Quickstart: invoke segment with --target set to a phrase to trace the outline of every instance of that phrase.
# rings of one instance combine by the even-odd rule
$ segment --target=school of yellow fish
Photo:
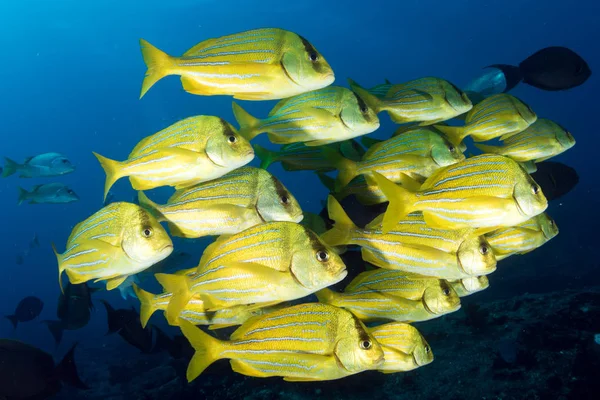
[[[535,164],[561,153],[576,144],[570,133],[552,120],[538,118],[532,109],[514,96],[499,93],[474,105],[466,94],[445,79],[428,77],[400,84],[385,83],[368,90],[350,80],[349,87],[331,86],[335,74],[325,59],[305,37],[280,29],[259,29],[202,41],[180,56],[171,56],[141,39],[142,56],[147,66],[141,97],[164,76],[179,74],[184,91],[198,95],[228,95],[240,100],[280,100],[265,118],[253,117],[235,102],[232,107],[240,129],[217,116],[191,116],[140,140],[124,162],[95,154],[106,174],[104,195],[117,180],[125,176],[139,193],[139,205],[123,202],[111,203],[75,226],[61,255],[55,248],[60,278],[64,271],[71,282],[105,281],[107,291],[118,287],[128,277],[146,269],[169,256],[174,249],[170,235],[184,238],[217,237],[205,250],[196,268],[155,276],[165,291],[156,295],[134,286],[141,305],[141,323],[145,326],[154,312],[162,309],[169,324],[179,326],[195,350],[186,375],[191,382],[217,359],[229,359],[234,372],[257,377],[281,376],[288,381],[333,380],[371,369],[389,373],[413,370],[433,361],[433,353],[424,337],[409,323],[430,320],[460,309],[460,298],[488,288],[488,275],[497,269],[497,260],[536,249],[558,234],[558,228],[546,213],[547,199],[527,171],[535,170]],[[287,171],[313,169],[332,191],[326,203],[334,226],[328,231],[317,215],[307,213],[279,179],[265,170],[272,162],[281,162]],[[386,211],[364,227],[356,226],[338,202],[351,194],[366,206],[390,201]],[[345,279],[348,273],[340,255],[348,245],[359,246],[367,268],[338,292],[327,288]],[[362,154],[353,139],[378,130],[381,111],[386,111],[395,123],[403,124],[393,136],[382,142],[364,137]],[[176,190],[166,204],[156,204],[142,191],[169,185]],[[469,135],[476,143],[499,138],[503,145],[475,144],[484,154],[466,158],[464,139]],[[211,330],[239,325],[228,340],[219,340],[194,325],[207,325]],[[251,145],[249,141],[264,132],[272,143],[283,145],[278,152]],[[246,166],[258,154],[263,169]],[[288,302],[316,295],[317,302]],[[458,117],[461,126],[451,126],[443,122]],[[337,170],[337,179],[324,174]]]

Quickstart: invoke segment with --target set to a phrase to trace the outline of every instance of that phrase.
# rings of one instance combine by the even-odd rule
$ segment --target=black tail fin
[[[42,321],[42,323],[46,324],[54,339],[57,347],[59,345],[62,339],[63,335],[63,331],[64,331],[62,322],[60,321],[44,320],[46,321]]]
[[[505,77],[506,83],[506,87],[504,92],[507,92],[514,88],[517,84],[523,80],[523,76],[521,72],[519,67],[510,65],[502,64],[494,64],[484,68],[495,68],[501,70]]]
[[[159,352],[166,351],[170,354],[172,358],[177,358],[177,351],[176,344],[167,334],[157,327],[153,326],[156,333],[156,339],[154,347],[152,351],[156,353]]]
[[[16,315],[7,315],[9,316],[5,316],[12,324],[14,328],[15,329],[16,329],[18,324],[18,320]]]
[[[84,383],[79,378],[74,358],[74,353],[77,343],[75,343],[67,353],[59,364],[56,369],[56,374],[59,379],[69,385],[81,389],[88,389],[89,387]]]
[[[118,317],[116,310],[105,300],[100,300],[105,307],[107,312],[108,326],[108,331],[105,335],[116,333],[121,330],[122,324]]]

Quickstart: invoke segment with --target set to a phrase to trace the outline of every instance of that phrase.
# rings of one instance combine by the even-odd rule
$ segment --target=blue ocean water
[[[155,85],[142,100],[137,99],[145,69],[138,42],[141,37],[173,55],[181,53],[204,39],[261,27],[281,27],[301,34],[315,45],[335,71],[337,85],[347,86],[348,76],[367,87],[389,80],[397,83],[426,76],[446,78],[460,87],[481,73],[481,67],[496,63],[516,64],[536,50],[549,46],[566,46],[580,53],[594,71],[600,63],[598,47],[600,6],[597,1],[523,0],[458,0],[450,2],[428,0],[335,2],[308,0],[299,2],[259,1],[169,0],[128,1],[23,0],[0,3],[0,47],[3,53],[0,74],[1,155],[20,161],[28,156],[53,151],[65,154],[78,168],[74,173],[56,178],[24,179],[13,177],[0,180],[0,207],[3,216],[0,245],[3,257],[1,315],[10,315],[21,298],[33,294],[46,303],[40,319],[54,319],[58,296],[57,265],[49,243],[54,242],[61,250],[74,225],[102,207],[102,191],[105,175],[91,151],[124,160],[133,147],[142,138],[190,115],[218,115],[235,124],[229,96],[202,97],[184,93],[177,77],[167,77]],[[569,129],[578,141],[576,147],[555,159],[576,169],[581,181],[573,191],[548,207],[562,232],[544,249],[508,262],[507,269],[536,268],[542,278],[528,275],[518,286],[520,294],[543,292],[563,287],[578,290],[599,283],[597,248],[598,201],[600,189],[597,161],[600,141],[596,133],[600,84],[595,74],[582,86],[563,92],[547,92],[522,84],[510,93],[526,101],[539,116],[553,119]],[[0,337],[20,339],[53,353],[58,358],[76,340],[81,346],[125,346],[113,338],[106,338],[106,315],[98,308],[87,327],[67,333],[59,349],[54,349],[54,343],[47,329],[37,321],[20,324],[16,332],[7,320],[0,323]],[[304,210],[319,213],[328,194],[313,172],[286,173],[278,164],[269,169],[293,192]],[[53,181],[64,182],[77,192],[81,201],[63,205],[17,205],[17,188]],[[129,201],[135,194],[125,178],[111,189],[118,200]],[[206,241],[176,241],[176,246],[198,258]],[[252,115],[266,115],[275,102],[242,102]],[[387,116],[381,115],[382,127],[370,136],[386,139],[395,128]],[[122,300],[117,292],[99,294],[117,307],[137,306],[136,302]],[[480,299],[499,299],[516,295],[515,290],[497,290],[493,286]],[[35,233],[42,246],[31,250],[20,266],[15,258],[26,249]],[[154,191],[156,200],[165,200],[170,191],[163,188]],[[255,143],[272,147],[265,137],[259,137]]]

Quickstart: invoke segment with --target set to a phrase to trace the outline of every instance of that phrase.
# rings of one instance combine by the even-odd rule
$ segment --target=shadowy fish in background
[[[99,289],[93,288],[89,288],[85,283],[81,284],[74,284],[68,283],[65,288],[64,292],[59,295],[57,310],[58,321],[48,320],[43,321],[48,327],[57,345],[60,344],[64,330],[76,330],[85,327],[90,320],[91,312],[94,308],[92,303],[91,294]]]
[[[18,205],[21,205],[24,201],[28,201],[31,204],[57,204],[74,202],[79,200],[78,195],[71,189],[67,186],[61,183],[52,183],[48,184],[42,184],[34,186],[29,192],[23,188],[19,187]]]
[[[130,309],[121,309],[115,310],[106,300],[101,300],[106,309],[108,322],[108,330],[107,335],[117,333],[127,342],[144,353],[152,353],[155,347],[153,329],[151,326],[142,327],[139,314],[133,307]]]
[[[16,329],[19,322],[25,322],[30,321],[34,319],[39,316],[43,308],[44,304],[39,298],[33,296],[29,296],[21,300],[18,304],[13,315],[6,316],[6,318],[10,320],[14,327]]]
[[[19,177],[24,178],[49,177],[62,175],[73,172],[76,169],[66,157],[58,153],[47,153],[26,158],[22,165],[10,159],[5,157],[5,164],[2,173],[2,177],[7,177],[16,173],[20,173]]]
[[[29,244],[29,248],[31,249],[35,248],[39,248],[40,246],[39,240],[37,234],[34,234],[34,235]]]
[[[60,363],[56,365],[51,355],[30,345],[17,341],[5,339],[0,339],[0,399],[13,400],[41,400],[52,397],[60,391],[63,383],[79,389],[88,389],[87,385],[80,380],[75,362],[74,355],[76,344],[68,351]]]
[[[559,162],[547,161],[536,164],[538,170],[530,176],[540,185],[544,194],[549,201],[559,198],[571,191],[576,186],[579,181],[579,177],[575,169]]]
[[[24,254],[17,254],[16,259],[15,261],[17,265],[23,265],[24,263]]]
[[[147,70],[142,86],[140,98],[159,80],[168,75],[180,75],[184,90],[195,95],[232,95],[235,99],[250,100],[269,100],[285,98],[329,86],[335,79],[333,71],[323,56],[304,38],[292,32],[275,28],[263,28],[205,40],[191,48],[180,57],[171,56],[163,52],[144,40],[140,40],[141,50]]]
[[[542,49],[528,57],[517,66],[502,64],[496,64],[485,67],[491,70],[464,87],[466,91],[478,92],[485,96],[497,93],[510,91],[521,81],[540,89],[550,91],[566,90],[583,84],[591,75],[591,70],[585,60],[571,49],[563,47],[554,46]]]

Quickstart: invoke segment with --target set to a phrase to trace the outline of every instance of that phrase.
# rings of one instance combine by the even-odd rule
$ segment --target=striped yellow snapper
[[[492,250],[485,238],[473,229],[467,228],[456,230],[435,229],[427,226],[421,213],[411,214],[405,217],[390,231],[385,234],[382,230],[383,214],[361,229],[353,223],[335,198],[329,195],[328,202],[329,217],[335,223],[332,229],[321,235],[321,239],[330,246],[353,244],[361,246],[362,257],[365,261],[385,269],[398,270],[434,277],[452,280],[488,274],[496,270],[496,261]]]
[[[117,287],[126,280],[128,276],[138,273],[161,261],[170,255],[173,250],[172,242],[167,233],[156,219],[146,211],[137,205],[118,201],[103,208],[85,220],[76,225],[68,239],[65,252],[59,255],[53,244],[54,251],[58,261],[59,281],[62,290],[61,274],[65,271],[71,283],[76,284],[82,283],[92,280],[107,280],[107,290],[111,290]]]
[[[460,298],[461,297],[465,297],[483,290],[487,289],[489,286],[489,280],[487,276],[480,276],[478,277],[471,277],[449,282]]]
[[[537,163],[546,160],[564,152],[574,146],[576,142],[572,135],[568,131],[558,124],[548,119],[539,119],[526,129],[505,140],[502,146],[495,146],[479,144],[474,145],[484,152],[498,154],[507,156],[517,161],[522,162],[533,161]]]
[[[174,320],[194,294],[198,294],[209,311],[236,306],[241,304],[276,303],[300,298],[340,281],[348,274],[341,258],[314,233],[300,224],[289,222],[270,222],[255,226],[232,236],[222,237],[206,248],[200,261],[197,273],[193,276],[184,276],[157,274],[156,277],[166,291],[174,294],[167,309],[167,319]]]
[[[231,125],[220,118],[211,116],[197,116],[182,120],[140,141],[129,155],[128,159],[122,162],[112,160],[95,153],[106,174],[104,199],[113,184],[120,178],[128,176],[134,190],[144,190],[168,185],[179,189],[221,177],[227,173],[250,162],[254,157],[254,152],[249,142],[239,135]]]
[[[498,260],[504,259],[511,255],[518,254],[525,254],[541,246],[556,236],[559,232],[558,228],[554,220],[545,213],[542,213],[533,218],[518,225],[497,230],[486,235],[487,238]]]
[[[308,146],[319,146],[342,141],[373,132],[379,127],[380,123],[376,114],[362,99],[349,89],[341,87],[332,86],[326,88],[303,94],[282,100],[278,103],[265,119],[258,119],[249,114],[239,105],[233,102],[233,111],[240,128],[239,133],[250,140],[259,134],[266,132],[271,143],[284,144],[303,142]]]
[[[428,364],[434,360],[434,356],[428,343],[416,328],[406,323],[400,322],[394,322],[368,329],[380,345],[384,352],[384,364],[377,370],[384,373],[407,372]]]
[[[347,311],[338,308],[316,303],[309,303],[290,307],[248,320],[232,334],[229,341],[218,340],[203,332],[186,321],[181,321],[181,330],[196,351],[187,369],[187,380],[192,381],[214,362],[220,359],[230,359],[233,371],[249,376],[260,377],[282,376],[287,381],[320,381],[337,379],[371,369],[376,369],[384,363],[383,352],[380,346],[360,321]]]
[[[184,91],[198,95],[232,95],[235,99],[250,100],[267,100],[284,98],[329,86],[334,80],[334,74],[328,63],[309,41],[295,33],[275,28],[265,28],[252,30],[205,40],[191,48],[180,57],[170,56],[144,40],[140,40],[141,50],[147,70],[142,86],[140,98],[159,80],[168,75],[180,75]]]
[[[530,107],[515,97],[505,93],[501,93],[487,98],[472,108],[467,114],[465,120],[465,125],[460,127],[452,126],[437,125],[434,127],[443,133],[455,144],[460,144],[465,137],[469,136],[476,142],[487,141],[499,137],[504,140],[524,130],[536,121],[537,117]]]
[[[393,182],[402,183],[406,175],[415,180],[423,181],[435,171],[441,167],[454,164],[465,159],[463,153],[455,146],[449,142],[440,135],[429,129],[415,129],[382,142],[372,145],[359,162],[354,162],[343,157],[336,151],[329,149],[323,149],[324,154],[328,156],[338,168],[339,172],[335,187],[340,190],[358,175],[365,174],[375,171],[380,173]]]
[[[411,212],[422,211],[425,221],[429,226],[444,229],[457,229],[469,227],[478,228],[487,228],[513,226],[521,223],[543,212],[547,207],[547,201],[538,184],[513,160],[503,156],[486,154],[467,159],[456,164],[439,169],[425,181],[418,191],[410,191],[391,182],[381,175],[375,173],[366,179],[373,179],[380,187],[390,202],[383,221],[383,231],[388,232],[394,229],[398,221]]]
[[[379,85],[368,91],[349,78],[350,87],[356,92],[378,113],[382,111],[387,111],[393,122],[400,124],[411,122],[418,122],[422,125],[428,125],[447,120],[467,112],[472,108],[472,104],[467,95],[451,83],[443,79],[432,77],[425,77],[397,85],[389,84]]]
[[[346,309],[365,322],[382,321],[396,321],[405,322],[430,320],[455,311],[460,308],[460,301],[458,296],[446,280],[398,271],[378,269],[359,274],[342,293],[325,288],[316,293],[319,302]]]
[[[234,234],[264,222],[275,221],[286,221],[301,222],[303,215],[300,205],[294,197],[276,177],[263,169],[251,167],[241,167],[217,179],[180,190],[174,193],[165,205],[159,205],[151,201],[140,191],[139,196],[139,204],[148,209],[162,222],[168,222],[171,235],[187,238],[194,238],[213,235]]]

